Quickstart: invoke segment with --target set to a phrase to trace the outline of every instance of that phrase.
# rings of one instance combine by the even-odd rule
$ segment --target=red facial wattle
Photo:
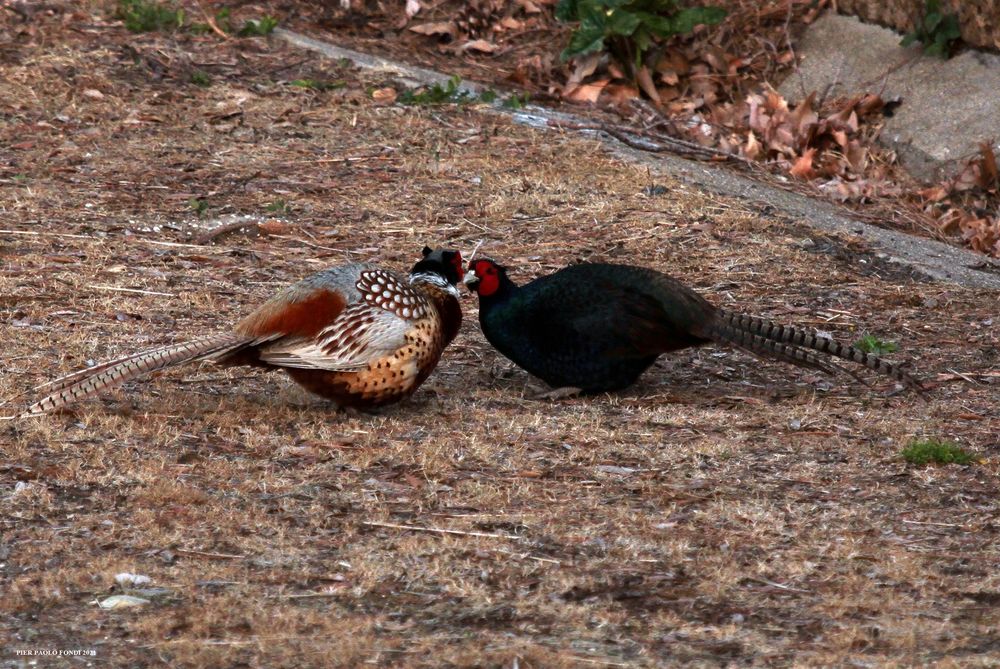
[[[497,291],[500,285],[498,269],[493,264],[488,261],[479,261],[474,264],[474,271],[479,281],[475,288],[476,292],[483,297],[491,295]]]

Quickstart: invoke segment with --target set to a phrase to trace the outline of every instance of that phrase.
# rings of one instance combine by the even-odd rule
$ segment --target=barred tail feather
[[[853,372],[809,350],[783,343],[766,340],[759,336],[745,333],[745,343],[738,343],[732,340],[730,343],[752,354],[781,361],[807,369],[816,370],[835,377],[839,373],[849,375],[864,385],[869,385],[865,380]]]
[[[84,378],[93,376],[109,368],[140,357],[151,356],[159,352],[174,348],[178,344],[171,344],[160,347],[143,351],[133,354],[94,365],[52,380],[34,387],[31,391],[37,393],[44,391],[49,394],[53,394],[72,385],[77,381]]]
[[[709,332],[710,338],[735,344],[758,354],[787,360],[788,347],[798,350],[791,355],[812,367],[822,369],[813,363],[820,358],[808,352],[812,351],[853,362],[898,381],[905,386],[921,392],[927,389],[920,381],[899,366],[856,348],[796,327],[775,324],[766,319],[720,310]],[[801,353],[813,356],[813,360],[803,360]],[[776,347],[785,347],[777,350],[779,355],[774,355]]]
[[[217,358],[260,342],[254,339],[232,334],[223,334],[204,337],[190,341],[152,349],[100,364],[93,367],[75,372],[39,386],[35,390],[46,390],[48,394],[31,405],[17,417],[28,417],[41,415],[91,397],[104,390],[118,386],[126,382],[157,370],[197,360]]]

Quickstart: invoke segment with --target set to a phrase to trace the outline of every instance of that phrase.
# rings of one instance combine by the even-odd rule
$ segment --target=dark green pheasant
[[[520,287],[511,281],[503,267],[488,259],[472,260],[465,282],[480,298],[480,324],[487,339],[506,357],[552,386],[576,388],[587,394],[617,390],[631,385],[663,353],[712,342],[732,345],[761,356],[832,374],[843,370],[830,359],[839,358],[857,363],[921,392],[925,389],[919,380],[898,366],[860,350],[804,330],[720,309],[674,278],[649,268],[608,264],[581,264],[570,266]]]

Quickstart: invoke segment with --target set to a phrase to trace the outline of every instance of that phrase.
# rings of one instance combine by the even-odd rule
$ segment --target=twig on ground
[[[747,576],[745,580],[781,589],[790,592],[804,593],[809,594],[811,591],[779,583],[762,578],[757,577]]]
[[[480,532],[448,529],[397,524],[372,521],[363,521],[362,525],[373,527],[379,527],[431,533],[444,534],[479,537],[484,538],[493,538],[513,540],[521,540],[525,538],[517,535],[496,534]]]
[[[24,235],[29,236],[40,236],[77,239],[85,239],[90,240],[95,238],[85,235],[79,235],[63,233],[39,232],[34,231],[4,230],[0,230],[0,234]]]
[[[228,554],[182,549],[170,549],[176,554],[194,557],[203,557],[208,559],[221,560],[233,560],[246,559],[245,555]]]
[[[195,240],[195,244],[207,244],[212,241],[221,236],[247,228],[254,227],[256,228],[258,224],[256,220],[252,219],[245,219],[218,226],[198,236]]]
[[[955,377],[960,378],[972,384],[976,385],[980,385],[980,382],[974,379],[969,376],[947,367],[947,371],[955,376]],[[979,374],[982,376],[987,376],[987,374]]]
[[[657,153],[672,151],[684,155],[706,157],[713,159],[731,160],[755,167],[759,166],[756,163],[740,156],[710,147],[705,147],[693,142],[665,135],[650,133],[638,133],[634,130],[615,127],[605,123],[580,123],[551,120],[547,123],[552,127],[573,130],[588,130],[605,133],[629,147],[643,151]]]
[[[230,40],[231,36],[229,35],[218,26],[214,18],[206,10],[199,0],[197,4],[205,19],[206,23],[212,30],[214,32],[225,40]]]
[[[172,297],[176,297],[176,295],[172,293],[145,290],[141,289],[128,288],[104,285],[89,284],[85,287],[92,289],[118,292],[133,293],[146,295]]]

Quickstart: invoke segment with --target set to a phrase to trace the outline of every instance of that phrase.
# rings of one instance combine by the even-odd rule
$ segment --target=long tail
[[[716,316],[704,335],[712,340],[732,344],[762,356],[776,358],[802,366],[829,371],[826,366],[833,363],[813,352],[854,362],[893,379],[912,389],[923,393],[926,389],[922,382],[899,366],[853,347],[799,328],[775,324],[768,320],[719,309]],[[848,371],[835,366],[838,371]]]
[[[232,334],[220,334],[205,337],[186,342],[160,347],[110,361],[72,373],[36,387],[34,391],[48,393],[15,417],[22,418],[41,415],[93,396],[106,389],[115,387],[151,372],[197,360],[216,359],[244,348],[258,344],[261,340]]]

